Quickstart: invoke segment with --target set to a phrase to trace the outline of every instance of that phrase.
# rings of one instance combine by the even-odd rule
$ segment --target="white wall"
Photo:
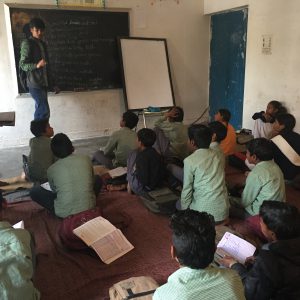
[[[265,0],[261,1],[255,0],[233,0],[229,1],[217,0],[205,0],[205,13],[215,13],[232,8],[249,4],[248,29],[245,80],[243,120],[243,127],[247,128],[251,128],[253,124],[251,117],[254,112],[264,110],[269,101],[275,99],[284,103],[295,117],[300,120],[300,88],[299,84],[300,72],[300,25],[299,21],[300,9],[300,1],[296,0]],[[262,35],[272,35],[272,52],[270,55],[262,54]],[[296,126],[296,131],[300,132],[300,121]],[[224,8],[224,2],[229,4]]]
[[[208,102],[209,23],[209,17],[203,17],[203,0],[107,0],[107,8],[131,8],[131,36],[138,36],[167,38],[176,103],[183,106],[186,113],[185,122],[190,122],[197,118],[205,108]],[[64,132],[74,139],[79,139],[107,135],[118,128],[120,116],[124,109],[122,90],[99,91],[75,93],[63,93],[56,95],[49,95],[49,101],[51,112],[50,122],[56,132]],[[31,135],[28,127],[34,113],[34,101],[29,97],[18,97],[14,91],[15,79],[11,71],[13,67],[9,58],[8,40],[4,18],[4,0],[0,0],[0,43],[1,47],[0,66],[0,88],[1,94],[0,111],[16,110],[16,127],[2,127],[0,137],[0,148],[11,146],[26,145]],[[12,3],[53,5],[54,1],[49,0],[41,1],[35,1],[17,0]]]

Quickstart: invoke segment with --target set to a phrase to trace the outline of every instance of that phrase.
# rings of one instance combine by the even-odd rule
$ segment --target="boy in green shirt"
[[[154,293],[153,300],[184,300],[207,299],[238,300],[245,300],[242,282],[237,273],[231,270],[211,267],[210,265],[214,258],[215,248],[215,238],[216,234],[214,220],[212,216],[204,212],[199,212],[192,210],[185,211],[180,211],[173,215],[171,219],[172,239],[171,252],[172,258],[178,262],[180,268],[170,276],[167,283],[158,288]]]
[[[183,124],[184,112],[182,108],[177,106],[175,106],[165,113],[163,118],[161,118],[155,122],[154,127],[157,137],[156,144],[155,142],[154,148],[163,156],[170,162],[175,162],[182,166],[182,160],[188,156],[188,152],[187,143],[188,139],[187,130],[187,126]]]
[[[206,125],[191,125],[188,130],[189,140],[189,145],[193,153],[184,160],[184,170],[183,187],[181,195],[181,209],[185,209],[190,208],[199,211],[204,211],[213,215],[217,224],[223,223],[227,220],[229,213],[229,208],[227,190],[225,182],[225,173],[220,156],[215,150],[209,148],[212,138],[212,132]]]
[[[231,206],[230,211],[230,216],[244,219],[251,216],[258,215],[261,204],[266,200],[285,201],[285,186],[283,174],[279,167],[273,160],[272,142],[264,138],[258,138],[248,142],[246,156],[249,162],[250,163],[256,165],[247,177],[245,187],[240,198],[231,197],[230,202]]]
[[[96,203],[96,196],[100,191],[101,185],[101,181],[99,177],[94,178],[92,165],[89,156],[73,154],[74,149],[71,141],[65,134],[59,133],[54,136],[51,142],[51,148],[55,156],[59,158],[47,171],[49,183],[52,191],[49,191],[41,187],[33,187],[30,192],[31,199],[44,207],[57,216],[63,218],[95,207]]]
[[[8,222],[0,222],[0,299],[4,300],[17,299],[35,300],[40,299],[40,293],[34,286],[32,281],[33,273],[33,255],[31,247],[31,235],[27,230],[21,229],[14,229]]]
[[[115,132],[111,135],[107,144],[102,150],[98,150],[93,156],[92,160],[94,165],[104,165],[106,168],[111,169],[121,166],[126,167],[127,163],[127,159],[130,152],[136,148],[136,141],[137,135],[132,129],[136,127],[138,122],[138,117],[134,112],[128,111],[123,114],[120,124],[121,129]]]

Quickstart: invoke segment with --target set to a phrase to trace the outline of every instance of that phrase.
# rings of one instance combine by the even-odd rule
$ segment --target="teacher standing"
[[[49,119],[50,115],[50,111],[47,94],[48,88],[52,86],[50,79],[49,64],[47,48],[46,43],[42,39],[45,29],[45,23],[39,18],[32,18],[29,25],[31,36],[22,42],[21,46],[19,67],[26,72],[26,83],[30,93],[35,102],[35,107],[34,120]],[[58,92],[58,88],[54,88],[54,92]]]

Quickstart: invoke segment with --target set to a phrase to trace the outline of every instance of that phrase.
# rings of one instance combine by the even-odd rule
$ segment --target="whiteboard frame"
[[[126,84],[126,80],[131,80],[127,75],[125,70],[124,65],[126,62],[126,57],[123,56],[122,47],[122,40],[131,40],[148,41],[152,41],[159,42],[164,46],[167,69],[167,74],[169,81],[170,93],[172,98],[170,102],[170,103],[167,104],[162,106],[159,106],[159,108],[168,108],[174,106],[175,104],[174,92],[173,87],[170,68],[169,58],[166,39],[162,38],[154,38],[134,37],[119,37],[118,40],[119,53],[120,57],[122,74],[123,88],[124,99],[125,105],[126,110],[130,110],[139,111],[149,107],[149,105],[146,107],[139,107],[131,106],[131,101],[130,96],[127,90]],[[148,88],[154,89],[155,87],[152,86]],[[147,57],[144,58],[147,59]]]

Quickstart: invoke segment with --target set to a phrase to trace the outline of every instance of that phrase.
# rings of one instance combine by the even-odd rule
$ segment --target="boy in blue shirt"
[[[129,187],[134,193],[138,195],[142,195],[148,192],[153,190],[158,187],[162,186],[165,173],[164,168],[163,161],[161,155],[152,147],[156,139],[156,135],[154,131],[148,128],[144,128],[138,131],[137,136],[138,149],[133,151],[128,157],[127,166],[127,178]]]

